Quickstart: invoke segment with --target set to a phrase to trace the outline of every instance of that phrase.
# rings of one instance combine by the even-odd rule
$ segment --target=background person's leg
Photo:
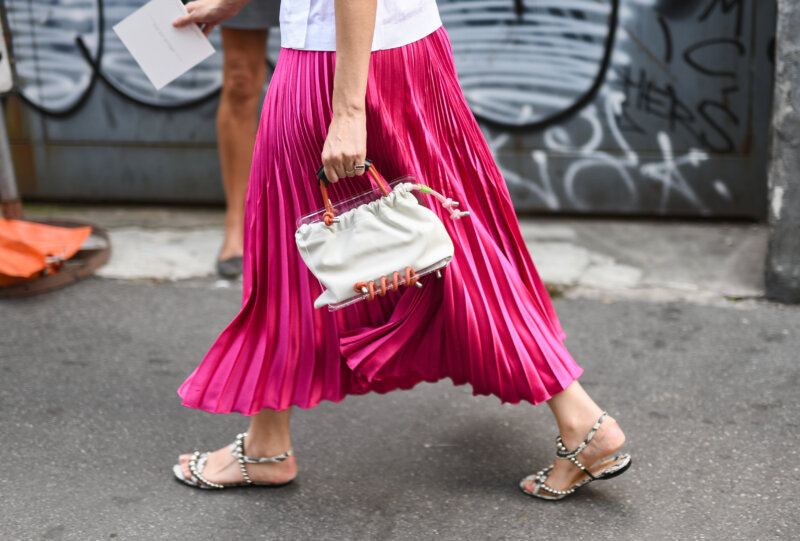
[[[258,121],[257,111],[266,77],[265,53],[268,30],[247,30],[221,27],[224,57],[223,72],[223,84],[216,122],[219,155],[226,200],[225,237],[219,256],[220,261],[241,256],[243,252],[243,233],[244,205]],[[235,271],[221,273],[227,276],[235,276],[241,272],[241,263],[237,265],[224,265],[220,270]]]

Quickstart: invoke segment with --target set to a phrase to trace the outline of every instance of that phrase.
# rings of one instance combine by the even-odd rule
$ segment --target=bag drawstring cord
[[[427,186],[422,184],[413,184],[412,189],[420,191],[423,193],[431,195],[436,198],[449,213],[452,220],[457,220],[470,215],[469,211],[462,211],[458,209],[459,203],[448,197],[446,197]]]

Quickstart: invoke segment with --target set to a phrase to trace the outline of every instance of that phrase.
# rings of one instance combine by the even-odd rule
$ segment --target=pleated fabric
[[[323,400],[340,401],[347,395],[408,389],[422,381],[434,382],[449,377],[456,385],[470,383],[475,395],[494,395],[509,403],[546,401],[577,379],[582,371],[562,344],[565,337],[545,288],[525,246],[507,188],[460,88],[447,35],[443,28],[407,46],[372,53],[367,90],[368,156],[387,179],[409,175],[460,202],[472,215],[455,222],[430,195],[421,197],[442,220],[455,243],[455,255],[441,278],[424,277],[424,287],[404,289],[333,312],[312,307],[322,288],[303,263],[293,239],[299,218],[324,206],[314,178],[331,116],[335,53],[282,49],[266,98],[255,147],[246,205],[242,309],[179,390],[184,405],[217,413],[238,412],[249,416],[265,408],[314,407]],[[329,189],[334,202],[370,189],[367,177],[340,181]]]

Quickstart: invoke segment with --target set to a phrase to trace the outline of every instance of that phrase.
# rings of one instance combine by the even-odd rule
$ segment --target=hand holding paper
[[[114,30],[158,91],[169,83],[214,53],[214,48],[200,29],[195,24],[188,24],[180,28],[173,26],[173,22],[188,12],[179,0],[152,0],[114,26]]]
[[[183,27],[192,23],[197,24],[201,28],[206,37],[215,26],[236,15],[249,0],[196,0],[186,4],[187,14],[175,20],[173,24],[177,27]]]

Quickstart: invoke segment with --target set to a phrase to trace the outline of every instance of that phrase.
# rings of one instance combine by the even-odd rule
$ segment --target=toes
[[[523,486],[526,491],[531,492],[533,491],[534,485],[534,481],[532,480],[528,480],[524,482]]]
[[[185,478],[190,479],[192,476],[189,469],[189,462],[192,456],[191,454],[183,454],[179,456],[177,465]]]
[[[534,491],[536,484],[537,480],[535,476],[530,476],[524,479],[523,478],[521,485],[524,490],[530,493]]]
[[[179,458],[179,465],[182,472],[184,476],[189,480],[192,476],[192,475],[189,469],[189,460],[191,457],[191,455],[181,455]]]

